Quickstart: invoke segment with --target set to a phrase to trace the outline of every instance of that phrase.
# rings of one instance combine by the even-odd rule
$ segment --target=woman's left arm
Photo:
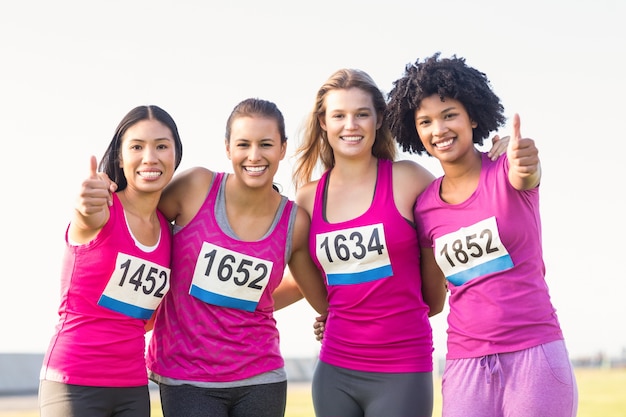
[[[422,248],[420,263],[422,282],[422,295],[424,300],[429,307],[429,311],[428,316],[431,317],[441,312],[444,308],[447,291],[447,283],[444,275],[436,262],[432,248]]]

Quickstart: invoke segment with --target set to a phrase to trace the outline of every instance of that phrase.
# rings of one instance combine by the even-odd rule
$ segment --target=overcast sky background
[[[224,125],[233,106],[246,97],[259,97],[276,102],[286,117],[290,157],[296,148],[298,128],[312,105],[317,89],[332,72],[344,66],[365,69],[387,93],[408,63],[438,51],[465,57],[469,63],[488,75],[509,116],[520,113],[522,135],[536,139],[543,167],[541,197],[547,279],[571,355],[618,354],[626,347],[626,301],[624,193],[626,84],[624,77],[626,2],[620,0],[554,1],[482,1],[450,0],[445,2],[321,0],[314,2],[286,1],[66,1],[25,0],[0,3],[0,122],[4,163],[0,164],[0,173],[4,181],[0,214],[4,220],[0,258],[0,352],[44,352],[57,319],[60,262],[64,233],[79,186],[88,171],[89,155],[102,156],[121,117],[138,104],[158,104],[176,119],[185,146],[181,170],[197,165],[231,171],[223,148]],[[277,313],[284,356],[315,356],[319,347],[312,334],[313,311],[304,301]],[[445,356],[445,313],[433,318],[436,356]],[[276,179],[289,197],[294,197],[291,182],[292,158],[286,158]],[[406,154],[438,175],[442,174],[435,160]]]

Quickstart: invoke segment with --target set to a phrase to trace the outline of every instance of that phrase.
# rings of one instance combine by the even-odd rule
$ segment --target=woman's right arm
[[[309,249],[309,242],[310,220],[308,215],[304,209],[297,207],[298,212],[296,216],[296,220],[293,235],[293,248],[289,264],[289,270],[299,289],[309,303],[319,314],[323,315],[327,313],[328,306],[327,295],[327,290],[321,273],[313,261]]]

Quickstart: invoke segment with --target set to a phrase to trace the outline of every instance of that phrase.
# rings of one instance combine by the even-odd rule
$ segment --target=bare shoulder
[[[306,247],[308,244],[308,240],[310,228],[310,217],[305,209],[296,204],[295,209],[297,210],[294,228],[293,241],[294,250],[297,250],[302,247]]]
[[[433,174],[417,162],[410,160],[401,160],[393,162],[394,177],[396,174],[403,175],[425,175],[434,178]]]
[[[295,221],[297,230],[298,229],[306,229],[307,234],[310,226],[310,217],[306,210],[296,204],[295,206],[297,211],[296,214],[296,219]]]
[[[393,168],[393,173],[394,185],[399,183],[406,187],[412,184],[417,187],[423,189],[432,182],[436,178],[433,174],[421,165],[416,162],[408,160],[394,161]]]
[[[393,193],[396,206],[400,213],[407,219],[413,219],[413,210],[417,198],[435,178],[433,174],[417,163],[408,160],[394,162],[393,167]]]
[[[315,195],[317,187],[319,180],[315,180],[304,185],[299,188],[296,194],[296,198],[295,200],[298,205],[305,210],[308,216],[312,214],[315,199]]]

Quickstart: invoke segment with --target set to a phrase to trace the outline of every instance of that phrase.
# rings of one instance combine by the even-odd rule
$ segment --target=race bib
[[[204,241],[199,255],[197,259],[189,294],[207,303],[219,306],[241,309],[247,311],[254,311],[269,281],[273,266],[273,262],[236,252]]]
[[[169,283],[170,269],[143,259],[122,253],[118,253],[116,261],[116,268],[109,279],[106,287],[98,302],[99,305],[121,313],[131,317],[146,320],[150,318],[169,289]]]
[[[393,275],[392,269],[386,244],[384,228],[382,223],[364,226],[318,234],[316,238],[316,255],[326,274],[329,285],[344,285],[364,283],[388,277]]]
[[[460,286],[477,277],[513,268],[513,262],[507,250],[501,242],[498,227],[494,216],[440,237],[435,240],[435,256],[438,264],[446,277],[452,284]]]

